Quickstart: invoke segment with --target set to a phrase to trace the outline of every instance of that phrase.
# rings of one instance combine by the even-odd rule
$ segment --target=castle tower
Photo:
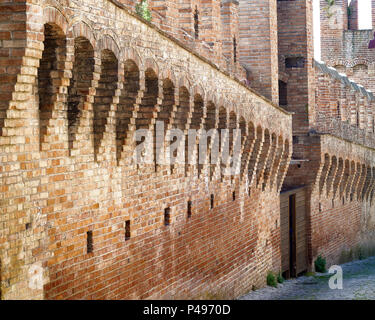
[[[350,30],[358,30],[358,0],[352,0],[349,6],[348,13],[348,26]]]
[[[239,56],[241,64],[250,72],[250,86],[266,97],[278,104],[278,71],[277,48],[277,4],[276,0],[239,0],[240,37]]]
[[[314,106],[314,75],[313,60],[314,56],[313,35],[313,15],[312,0],[299,0],[295,1],[282,1],[278,2],[278,38],[279,60],[279,67],[280,79],[283,86],[279,87],[285,92],[279,92],[285,101],[287,110],[295,113],[293,116],[293,134],[305,134],[309,129],[309,115]]]
[[[343,42],[342,42],[344,31],[348,29],[348,0],[336,0],[333,5],[329,5],[326,0],[320,0],[321,41],[321,46],[322,50],[321,55],[322,60],[325,61],[329,60],[332,56],[339,58],[343,50]]]

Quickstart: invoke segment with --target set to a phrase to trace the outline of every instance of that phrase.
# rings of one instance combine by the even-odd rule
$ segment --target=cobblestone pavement
[[[329,279],[334,274],[317,274],[313,276],[304,276],[297,279],[288,280],[283,283],[278,285],[278,288],[268,287],[251,292],[239,298],[241,300],[370,300],[375,299],[375,256],[364,260],[351,262],[341,265],[343,269],[343,290],[338,289],[334,290],[330,289],[328,285]]]

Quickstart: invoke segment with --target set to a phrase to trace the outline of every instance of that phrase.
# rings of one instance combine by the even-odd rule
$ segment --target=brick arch
[[[39,101],[39,110],[40,148],[42,151],[42,146],[44,142],[47,142],[47,131],[53,116],[53,111],[58,100],[57,96],[59,92],[61,92],[60,88],[65,80],[65,63],[67,59],[67,41],[66,34],[62,28],[54,22],[44,23],[44,41],[43,39],[44,48],[37,73],[37,79],[36,84]]]
[[[55,7],[49,6],[51,7],[45,7],[43,10],[43,24],[46,24],[51,23],[55,24],[62,30],[65,35],[67,35],[69,26],[69,21],[66,15],[64,15],[62,11],[59,9]]]
[[[222,172],[226,166],[222,163],[222,159],[223,147],[226,144],[229,137],[225,135],[225,131],[224,130],[223,134],[221,130],[229,128],[228,127],[228,110],[223,105],[219,107],[219,111],[218,115],[219,117],[217,130],[218,128],[218,147],[219,149],[218,158],[216,159],[217,163],[216,170],[220,170],[219,175],[220,179],[222,179]]]
[[[241,174],[241,169],[242,159],[244,152],[248,134],[248,129],[246,119],[242,116],[238,116],[238,127],[239,131],[238,133],[240,136],[240,142],[241,146],[240,157],[238,160],[239,161],[233,164],[234,166],[235,164],[235,174]]]
[[[194,161],[198,169],[198,176],[199,178],[203,169],[203,164],[199,162],[199,155],[200,143],[199,139],[201,134],[201,130],[204,126],[205,121],[206,117],[206,106],[204,102],[204,98],[202,95],[202,91],[195,88],[192,90],[193,94],[193,101],[192,112],[190,118],[190,122],[189,129],[197,130],[197,142],[194,150],[189,149],[187,143],[186,146],[185,156],[188,162],[185,162],[190,164]],[[188,152],[194,152],[195,156],[195,162],[193,157],[189,156]]]
[[[281,162],[285,151],[284,148],[284,143],[282,135],[279,135],[277,138],[277,143],[274,160],[272,169],[271,173],[270,182],[270,189],[272,189],[276,181],[277,184],[276,178],[280,167]]]
[[[334,65],[333,68],[334,68],[339,72],[341,73],[342,72],[346,73],[346,66],[341,64],[336,64],[338,65]]]
[[[268,128],[267,127],[264,131],[264,139],[262,148],[262,152],[261,152],[258,164],[256,171],[256,186],[259,187],[262,181],[264,174],[264,172],[271,147],[271,134]]]
[[[332,156],[331,161],[330,168],[329,168],[327,177],[326,182],[326,192],[327,196],[329,196],[331,192],[333,182],[337,168],[337,158],[336,156]]]
[[[134,112],[136,112],[136,101],[139,94],[140,88],[140,70],[137,62],[131,59],[127,59],[123,62],[124,74],[123,84],[117,107],[116,116],[116,139],[117,159],[118,163],[122,158],[123,146],[128,142],[129,134],[132,130],[132,121]]]
[[[345,189],[345,198],[347,198],[348,200],[353,183],[355,175],[356,170],[355,166],[355,162],[352,160],[351,162],[349,159],[349,175],[348,182]]]
[[[97,44],[97,40],[92,28],[88,22],[84,20],[80,20],[75,22],[73,19],[68,29],[67,36],[69,38],[74,38],[83,37],[89,40],[94,49],[95,50],[96,50]]]
[[[329,154],[325,152],[324,156],[323,160],[322,158],[323,165],[322,169],[320,173],[319,186],[319,190],[320,196],[323,192],[323,189],[326,182],[327,177],[329,169],[330,169],[331,162],[331,158]]]
[[[360,67],[362,68],[362,65],[367,72],[368,70],[368,65],[361,63],[362,64],[357,64],[352,67],[353,68],[353,72],[357,71],[355,70],[357,67],[357,70],[359,66]]]
[[[340,192],[340,189],[339,189],[341,181],[343,176],[344,168],[344,162],[343,158],[339,157],[338,162],[337,170],[333,181],[333,198],[335,198],[337,194],[337,192]]]
[[[103,34],[99,39],[97,43],[98,43],[98,46],[97,46],[100,51],[107,50],[111,51],[114,54],[118,61],[121,61],[122,57],[121,56],[121,51],[119,46],[115,39],[112,35],[107,34]]]
[[[257,125],[255,133],[256,135],[254,147],[251,154],[249,161],[248,168],[248,175],[249,191],[250,193],[250,188],[253,183],[254,179],[256,185],[257,170],[256,170],[260,155],[262,151],[264,138],[264,134],[263,129],[261,125]]]
[[[361,197],[362,201],[367,200],[369,191],[371,190],[372,182],[372,170],[371,165],[366,165],[366,175],[364,187],[362,191],[362,193]]]
[[[162,102],[160,108],[158,112],[157,119],[165,122],[165,126],[169,125],[171,123],[171,119],[175,104],[176,104],[175,97],[176,99],[176,91],[175,82],[173,78],[174,77],[170,77],[171,74],[166,74],[165,72],[162,76]],[[165,130],[167,130],[167,127],[165,127]]]
[[[177,83],[177,78],[172,68],[168,66],[168,67],[163,68],[160,72],[160,76],[159,74],[160,79],[166,80],[168,79],[172,82],[175,87]]]
[[[239,123],[237,113],[233,110],[229,112],[228,124],[229,134],[229,139],[228,143],[229,143],[228,147],[229,153],[229,159],[223,159],[226,166],[227,167],[231,165],[230,161],[230,157],[232,157],[234,152],[234,145],[236,141],[237,137],[236,133],[237,133],[236,129],[238,129]]]
[[[152,114],[156,111],[157,99],[160,93],[159,86],[158,70],[153,69],[146,61],[145,66],[144,78],[145,84],[145,89],[140,103],[139,108],[138,114],[135,122],[136,126],[136,129],[150,129],[154,115]]]
[[[353,68],[354,66],[362,64],[367,66],[368,67],[371,62],[367,59],[360,58],[356,58],[352,60],[347,62],[347,67],[349,67]]]
[[[357,190],[357,199],[359,202],[362,198],[362,193],[364,189],[366,180],[367,172],[367,167],[363,162],[361,165],[361,169],[360,178]]]
[[[218,125],[218,111],[216,97],[215,95],[210,95],[210,99],[206,102],[206,119],[204,123],[204,128],[208,134],[207,139],[207,155],[206,159],[208,159],[209,165],[209,178],[211,179],[213,176],[215,168],[215,165],[212,160],[213,159],[212,155],[212,151],[219,153],[218,142],[218,133],[216,129]]]
[[[242,116],[239,115],[238,118],[239,116],[238,124],[239,122],[239,128],[241,131],[241,143],[243,146],[246,140],[247,132],[247,128],[246,119]]]
[[[207,91],[206,93],[205,100],[214,104],[214,105],[218,105],[220,104],[218,100],[217,93],[214,91]]]
[[[161,163],[164,158],[165,147],[167,142],[165,139],[166,133],[171,127],[172,119],[176,104],[176,93],[175,80],[172,72],[161,72],[161,82],[160,89],[161,103],[162,104],[158,105],[156,119],[154,129],[155,129],[154,136],[154,151],[156,164],[155,165],[155,171]],[[161,123],[163,123],[164,129],[163,133],[164,133],[163,137],[157,136],[157,130]]]
[[[68,130],[69,148],[70,154],[73,147],[73,145],[76,139],[76,136],[79,125],[79,121],[82,115],[82,112],[85,108],[85,104],[90,101],[90,92],[93,87],[93,83],[95,71],[95,51],[89,39],[82,36],[74,37],[74,58],[72,72],[72,77],[68,86],[67,105]]]
[[[152,69],[156,76],[157,77],[159,77],[159,73],[160,73],[159,67],[157,63],[154,59],[150,58],[146,58],[144,61],[144,70]]]
[[[250,156],[255,142],[256,136],[255,127],[252,121],[247,122],[246,135],[246,139],[244,143],[243,148],[241,159],[240,176],[242,180],[244,178],[244,174],[250,160]]]
[[[264,171],[264,175],[263,179],[262,190],[265,191],[268,182],[271,176],[274,159],[274,158],[276,154],[278,140],[277,139],[277,135],[273,132],[271,135],[271,142],[269,154],[265,164]]]
[[[192,89],[192,93],[195,97],[195,95],[200,95],[202,98],[203,100],[205,97],[205,92],[203,88],[200,84],[195,84],[197,85],[194,85]]]
[[[179,78],[177,84],[178,82],[178,88],[186,88],[189,94],[189,96],[192,95],[192,89],[191,82],[185,75]]]
[[[343,175],[342,180],[340,184],[340,198],[344,198],[345,196],[345,192],[347,185],[349,181],[350,171],[350,161],[347,159],[345,159],[344,164]]]
[[[119,74],[119,60],[114,52],[106,48],[101,50],[101,72],[100,77],[96,91],[93,108],[94,114],[93,126],[94,140],[94,153],[96,160],[99,153],[99,149],[101,145],[105,133],[109,115],[117,87]]]
[[[144,70],[143,60],[142,59],[140,55],[136,49],[129,47],[125,47],[122,53],[122,57],[123,61],[129,60],[134,61],[134,62],[140,70]]]
[[[352,60],[336,59],[329,60],[326,64],[328,65],[326,66],[332,66],[341,65],[346,67],[347,68],[351,68],[356,65],[360,64],[364,64],[368,66],[368,65],[372,62],[367,59],[361,58],[356,58]]]
[[[278,169],[276,181],[277,183],[277,190],[275,190],[279,193],[282,187],[282,184],[284,180],[288,170],[290,161],[292,148],[291,143],[292,142],[288,140],[290,139],[286,139],[284,143],[284,148],[279,170]]]
[[[193,109],[191,119],[190,128],[192,129],[199,130],[204,119],[204,96],[202,96],[201,91],[193,90]]]
[[[253,116],[252,118],[247,111],[246,108],[240,107],[245,105],[246,106],[250,104],[251,103],[247,101],[243,101],[241,98],[238,103],[237,101],[235,105],[236,110],[236,114],[237,113],[239,117],[244,117],[246,121],[250,121],[253,120]]]
[[[189,117],[189,113],[191,109],[191,93],[189,89],[189,88],[184,85],[178,87],[178,97],[177,106],[176,110],[174,114],[173,125],[177,128],[181,130],[185,130],[186,128],[187,121]]]
[[[353,180],[352,186],[350,192],[350,201],[352,201],[354,200],[354,196],[357,192],[360,178],[361,172],[361,164],[358,162],[354,164],[355,174]]]

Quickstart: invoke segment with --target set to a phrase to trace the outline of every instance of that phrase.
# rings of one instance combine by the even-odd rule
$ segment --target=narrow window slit
[[[130,224],[130,220],[127,220],[125,223],[125,241],[129,240],[131,237]]]
[[[194,25],[195,39],[198,39],[199,35],[199,12],[197,6],[195,7],[194,18]]]
[[[192,202],[190,201],[188,201],[187,206],[187,217],[190,218],[191,218],[192,214]]]
[[[87,231],[87,253],[92,253],[93,251],[93,232],[91,231]]]
[[[171,219],[170,212],[170,208],[166,208],[164,211],[164,224],[165,226],[169,226],[170,224]]]

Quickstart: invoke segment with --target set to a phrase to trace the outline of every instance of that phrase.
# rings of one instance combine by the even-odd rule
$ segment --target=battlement
[[[256,287],[265,286],[268,272],[283,273],[287,278],[312,269],[315,257],[323,252],[331,263],[337,263],[341,251],[361,243],[362,236],[375,229],[375,120],[375,100],[370,85],[375,77],[362,76],[372,72],[371,60],[349,60],[345,70],[314,61],[312,1],[248,1],[148,0],[152,21],[147,21],[135,13],[136,2],[131,0],[27,0],[0,4],[0,105],[0,299],[181,299],[234,298]],[[348,31],[341,22],[328,31],[360,40],[366,32]],[[344,0],[335,3],[346,9]]]
[[[291,114],[241,84],[148,23],[107,0],[96,1],[95,10],[90,10],[91,0],[69,4],[62,1],[36,1],[25,8],[30,24],[27,31],[25,24],[22,57],[18,63],[11,96],[2,115],[2,134],[0,138],[1,222],[1,294],[4,299],[44,298],[57,299],[193,298],[215,293],[231,298],[264,283],[268,269],[278,269],[280,251],[278,247],[278,197],[290,160],[292,148]],[[236,173],[228,176],[223,173],[228,164],[220,152],[218,164],[207,161],[201,164],[193,151],[193,161],[173,164],[134,163],[134,153],[138,145],[135,139],[137,129],[153,132],[158,121],[164,122],[165,129],[179,129],[187,140],[188,130],[231,130],[227,137],[221,136],[220,145],[240,141],[241,162]],[[251,272],[255,255],[263,257],[255,272]],[[200,139],[193,141],[193,150],[199,150]],[[240,241],[245,249],[233,251]],[[234,129],[241,129],[242,136],[233,135]],[[261,214],[266,203],[268,215]],[[19,42],[8,41],[9,48]],[[183,154],[184,148],[178,147],[178,154]]]

